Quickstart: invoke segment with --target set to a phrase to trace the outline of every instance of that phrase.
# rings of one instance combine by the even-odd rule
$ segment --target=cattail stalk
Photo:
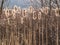
[[[57,45],[59,45],[58,42],[58,18],[57,21]]]
[[[46,20],[46,45],[48,45],[48,35],[47,24],[47,18]]]
[[[43,17],[42,19],[42,45],[44,45],[44,37],[43,35],[44,31],[43,33],[44,28],[43,21]]]

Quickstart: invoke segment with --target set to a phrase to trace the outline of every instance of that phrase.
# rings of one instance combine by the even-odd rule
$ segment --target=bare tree
[[[0,15],[1,15],[3,7],[4,1],[5,0],[2,0],[1,3],[0,11]]]

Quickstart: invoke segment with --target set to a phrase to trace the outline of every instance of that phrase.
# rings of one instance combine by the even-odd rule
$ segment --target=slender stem
[[[42,19],[42,45],[44,45],[44,37],[43,32],[44,28],[43,21],[43,17]]]
[[[48,45],[48,37],[47,26],[47,18],[46,20],[46,45]]]
[[[58,18],[57,21],[57,45],[59,45],[58,42]]]

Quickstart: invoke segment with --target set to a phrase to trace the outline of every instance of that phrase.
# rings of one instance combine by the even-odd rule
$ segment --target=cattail
[[[31,5],[28,10],[29,13],[32,13],[34,9]]]
[[[41,17],[41,12],[39,12],[38,14],[38,18],[40,21]]]
[[[49,8],[47,7],[43,7],[41,10],[40,8],[41,12],[42,12],[47,15],[49,10]]]
[[[17,13],[21,14],[21,8],[19,6],[18,9]]]
[[[30,10],[32,14],[33,11],[33,7],[31,5]]]
[[[25,8],[23,11],[23,17],[27,17],[27,10]]]
[[[59,9],[57,7],[55,10],[55,15],[58,16],[59,16]]]
[[[36,11],[34,11],[33,14],[33,19],[36,20],[37,18],[35,15]]]
[[[18,8],[15,4],[14,9],[17,13],[18,9]]]
[[[5,12],[6,17],[9,17],[9,10],[7,8]]]
[[[15,10],[12,10],[12,14],[14,19],[16,17],[15,12],[16,14]]]
[[[44,12],[46,15],[48,14],[49,10],[49,8],[47,7],[43,8],[45,9]]]

